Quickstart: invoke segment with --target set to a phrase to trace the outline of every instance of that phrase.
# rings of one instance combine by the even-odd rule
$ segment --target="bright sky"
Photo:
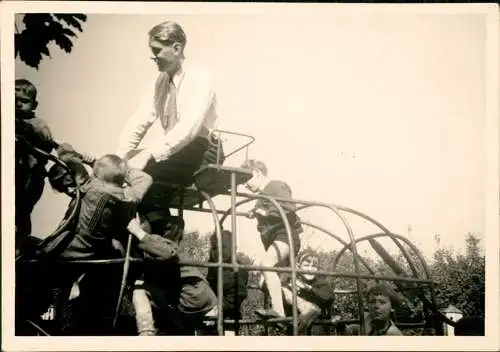
[[[44,59],[38,72],[16,61],[16,77],[30,79],[39,89],[39,116],[47,120],[57,140],[70,142],[79,150],[99,155],[114,152],[122,127],[137,105],[144,87],[156,75],[147,45],[147,32],[152,26],[167,19],[179,22],[187,34],[186,58],[203,64],[213,71],[217,81],[218,108],[221,128],[249,134],[257,137],[249,156],[265,161],[272,177],[285,180],[292,188],[295,198],[322,201],[351,207],[372,216],[394,232],[408,235],[408,224],[412,227],[411,238],[427,256],[435,249],[434,234],[439,232],[442,244],[461,248],[466,232],[485,232],[486,116],[486,27],[483,15],[424,15],[386,12],[342,13],[326,7],[324,11],[306,15],[270,13],[265,15],[106,15],[90,14],[70,56],[55,48],[51,49],[51,59]],[[43,236],[51,232],[63,215],[68,200],[47,188],[33,215],[34,228]],[[254,222],[239,220],[239,248],[253,256],[261,252]],[[334,215],[320,209],[303,213],[306,219],[346,236]],[[210,214],[187,216],[188,227],[204,233],[213,229]],[[309,233],[304,237],[306,243],[323,249],[332,247],[336,243],[321,234]],[[353,228],[363,228],[353,220]]]

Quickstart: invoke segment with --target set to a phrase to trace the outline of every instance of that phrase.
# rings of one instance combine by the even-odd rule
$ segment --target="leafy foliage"
[[[43,56],[51,56],[48,47],[51,42],[54,42],[59,48],[69,54],[73,47],[73,39],[77,37],[75,30],[83,32],[82,23],[87,20],[87,16],[83,14],[60,14],[38,13],[24,14],[23,21],[25,28],[20,32],[15,34],[15,56],[20,58],[26,65],[38,69]]]
[[[457,255],[451,249],[442,248],[437,251],[434,256],[434,261],[431,269],[433,276],[440,284],[437,288],[437,297],[440,308],[444,308],[451,304],[462,310],[464,315],[484,317],[485,313],[485,257],[480,255],[479,242],[478,236],[470,232],[466,238],[466,255]]]

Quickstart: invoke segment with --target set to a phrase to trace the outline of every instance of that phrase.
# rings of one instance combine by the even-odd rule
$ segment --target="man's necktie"
[[[177,120],[176,90],[175,84],[171,81],[169,75],[166,73],[161,73],[156,82],[155,87],[155,108],[157,116],[160,118],[161,123],[164,130],[168,130]]]
[[[166,108],[166,112],[162,115],[165,119],[162,119],[162,125],[165,130],[170,129],[177,121],[177,104],[176,99],[177,91],[174,83],[171,81],[169,84],[169,93],[167,99]]]

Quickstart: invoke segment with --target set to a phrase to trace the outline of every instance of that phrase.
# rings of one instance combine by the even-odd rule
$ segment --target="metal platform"
[[[243,184],[252,177],[252,173],[248,170],[245,169],[219,165],[215,164],[208,164],[201,167],[195,174],[195,181],[193,185],[186,187],[171,185],[169,186],[179,190],[171,203],[171,208],[179,208],[183,203],[183,207],[192,207],[201,203],[205,199],[199,194],[198,190],[201,190],[208,194],[211,198],[231,190],[231,174],[234,173],[236,177],[236,186]]]

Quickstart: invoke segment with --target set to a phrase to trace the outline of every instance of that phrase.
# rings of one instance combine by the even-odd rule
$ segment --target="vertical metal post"
[[[185,190],[184,188],[183,188],[180,193],[179,202],[178,215],[182,220],[183,218],[184,202]]]
[[[231,212],[232,246],[231,250],[232,256],[232,264],[237,265],[237,237],[236,230],[237,232],[236,220],[237,222],[236,213],[236,173],[231,171]],[[235,312],[235,323],[234,327],[235,331],[235,336],[239,336],[239,321],[238,314],[240,309],[239,294],[239,287],[238,283],[239,275],[239,268],[233,267],[234,278],[235,284],[235,304],[234,308]]]

